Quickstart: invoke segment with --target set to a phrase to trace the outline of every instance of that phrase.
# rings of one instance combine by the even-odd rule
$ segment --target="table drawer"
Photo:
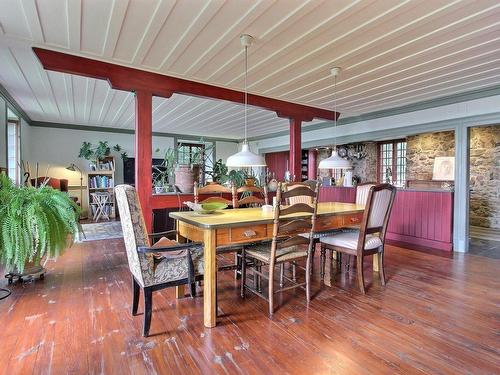
[[[343,222],[344,226],[348,226],[357,225],[361,224],[363,217],[363,213],[356,213],[358,214],[353,214],[344,216],[343,218]]]
[[[240,243],[251,242],[257,240],[261,240],[272,237],[272,225],[261,224],[263,225],[255,225],[251,226],[239,227],[222,228],[217,230],[217,244],[220,245],[232,243]]]
[[[316,231],[322,231],[332,229],[341,228],[343,225],[343,220],[342,216],[320,216],[317,218],[316,227]]]

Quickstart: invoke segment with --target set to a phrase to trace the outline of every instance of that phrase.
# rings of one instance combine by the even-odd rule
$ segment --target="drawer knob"
[[[256,236],[257,233],[255,231],[248,229],[250,230],[247,230],[243,233],[246,238],[247,236],[247,238]]]
[[[359,221],[359,218],[355,217],[351,217],[351,222],[353,222],[354,223]]]

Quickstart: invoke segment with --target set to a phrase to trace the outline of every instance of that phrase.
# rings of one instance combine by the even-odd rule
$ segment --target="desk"
[[[179,238],[195,241],[200,241],[204,243],[204,259],[205,263],[204,278],[204,323],[206,327],[216,327],[216,274],[217,270],[216,257],[216,247],[222,245],[239,244],[251,242],[258,240],[268,240],[272,238],[273,228],[273,213],[263,213],[260,208],[245,208],[243,209],[232,209],[220,211],[212,214],[201,215],[192,211],[180,212],[172,212],[168,215],[175,220]],[[318,204],[318,217],[316,223],[316,230],[327,230],[360,223],[363,215],[364,206],[350,203],[326,202]],[[290,218],[302,217],[307,215],[301,214],[291,214]]]

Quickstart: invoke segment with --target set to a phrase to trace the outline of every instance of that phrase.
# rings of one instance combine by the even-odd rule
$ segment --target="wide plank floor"
[[[173,289],[155,293],[151,337],[146,339],[141,336],[142,316],[132,317],[130,313],[131,286],[122,239],[79,243],[57,261],[48,263],[49,272],[43,282],[12,286],[12,296],[0,302],[0,321],[2,341],[0,360],[0,374],[194,374],[198,373],[299,374],[499,374],[500,354],[500,261],[472,255],[459,255],[449,258],[388,246],[386,256],[387,287],[382,287],[374,273],[373,282],[370,261],[365,264],[369,292],[363,296],[358,292],[355,275],[338,276],[332,289],[316,282],[313,286],[314,298],[307,308],[303,291],[286,292],[278,301],[280,307],[272,319],[268,319],[266,302],[249,294],[246,300],[241,300],[231,272],[224,273],[219,279],[219,325],[213,329],[204,328],[202,321],[202,298],[175,300]]]

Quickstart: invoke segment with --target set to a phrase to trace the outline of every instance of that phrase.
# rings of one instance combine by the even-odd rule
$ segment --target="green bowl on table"
[[[199,212],[205,214],[209,214],[219,210],[223,210],[229,206],[225,203],[219,202],[207,202],[209,203],[205,203],[201,204],[202,210],[198,211]]]

